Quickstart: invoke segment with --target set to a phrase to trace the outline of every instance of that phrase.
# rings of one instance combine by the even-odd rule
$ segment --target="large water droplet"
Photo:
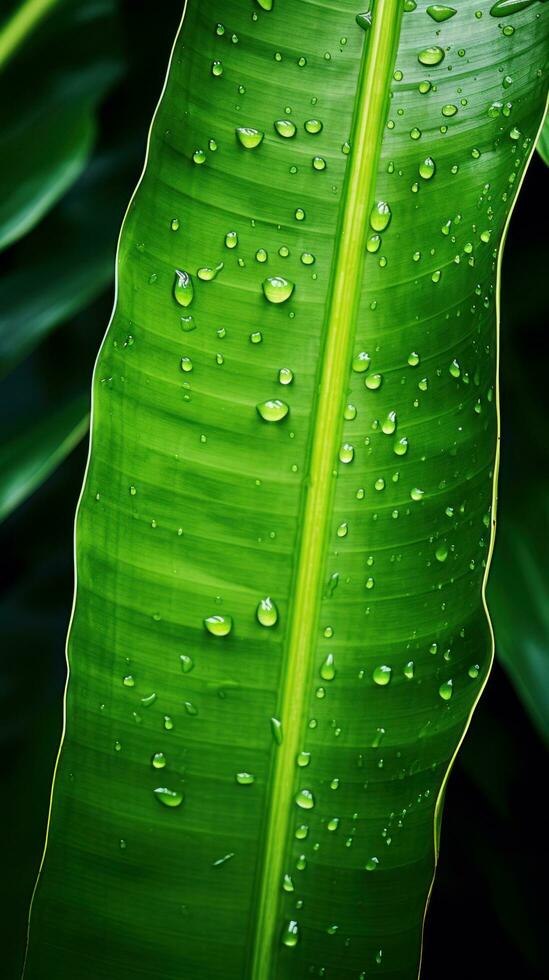
[[[300,808],[308,810],[313,808],[315,806],[315,802],[313,794],[309,789],[302,789],[298,791],[295,797],[295,801]]]
[[[286,923],[283,929],[281,938],[282,944],[288,947],[295,947],[299,940],[299,927],[296,920],[291,920]]]
[[[233,624],[232,617],[224,615],[213,615],[204,619],[204,625],[207,631],[214,636],[219,637],[227,636],[231,632]]]
[[[535,0],[499,0],[490,8],[490,14],[495,17],[508,16],[527,8],[535,2]]]
[[[423,49],[418,55],[418,60],[422,65],[429,66],[435,66],[441,63],[445,56],[443,49],[437,46],[433,46]]]
[[[289,407],[285,402],[279,399],[270,399],[264,402],[260,403],[256,407],[258,413],[266,422],[278,422],[283,420],[288,415]]]
[[[439,23],[447,20],[454,16],[457,12],[455,8],[439,4],[435,4],[428,6],[426,12],[432,19]]]
[[[183,307],[188,307],[192,302],[194,294],[194,289],[190,275],[186,271],[175,269],[174,297],[178,304]]]
[[[392,215],[390,207],[388,203],[383,201],[379,201],[374,204],[370,213],[370,224],[373,230],[377,232],[382,232],[387,228],[391,220]]]
[[[359,27],[366,31],[371,27],[372,20],[372,16],[371,12],[364,12],[356,15],[355,20]]]
[[[252,127],[237,127],[235,131],[238,140],[244,148],[249,150],[257,148],[262,142],[264,137],[264,133]]]
[[[172,790],[166,787],[159,787],[152,790],[158,802],[167,807],[179,807],[183,801],[183,794],[177,790]]]
[[[313,135],[317,135],[322,131],[323,127],[323,123],[318,119],[310,119],[305,122],[304,127],[307,133]]]
[[[272,627],[276,625],[278,618],[278,611],[276,605],[270,597],[266,597],[260,601],[257,607],[256,614],[259,623],[265,627]]]
[[[430,180],[434,175],[436,171],[436,165],[434,160],[429,156],[424,159],[419,165],[419,175],[425,180]]]
[[[281,119],[274,122],[274,128],[279,135],[284,138],[291,138],[295,136],[296,132],[296,126],[290,119]]]
[[[320,668],[320,675],[323,680],[330,681],[334,679],[336,673],[333,654],[328,654],[325,659]]]
[[[266,278],[262,283],[264,294],[267,300],[274,304],[280,304],[288,300],[291,296],[294,290],[294,283],[281,276],[272,276]]]
[[[453,694],[453,681],[454,680],[450,679],[439,686],[439,695],[443,700],[448,701],[450,700]]]
[[[278,380],[280,384],[284,385],[288,385],[292,383],[293,379],[293,374],[292,369],[285,367],[279,369],[278,376]]]
[[[386,665],[379,665],[373,670],[372,676],[375,683],[380,686],[385,686],[389,684],[391,679],[392,668]]]

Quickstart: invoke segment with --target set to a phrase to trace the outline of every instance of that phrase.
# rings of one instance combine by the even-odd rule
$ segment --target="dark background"
[[[545,891],[546,887],[546,747],[530,718],[538,709],[536,683],[529,682],[528,641],[534,636],[549,685],[549,640],[540,628],[549,607],[544,582],[549,578],[543,542],[548,540],[546,518],[549,463],[546,434],[548,380],[544,315],[545,225],[540,219],[547,171],[537,154],[533,159],[513,217],[504,259],[501,327],[503,459],[500,480],[500,527],[492,583],[497,634],[505,638],[505,669],[497,662],[449,781],[444,816],[440,862],[427,922],[422,980],[493,977],[532,980],[547,976]],[[3,651],[0,661],[0,736],[3,800],[0,810],[4,911],[0,921],[0,957],[7,980],[19,977],[29,900],[42,850],[53,766],[60,734],[64,675],[64,643],[72,599],[72,542],[74,513],[84,469],[87,448],[82,444],[30,498],[0,526],[2,593],[0,604]],[[101,193],[109,195],[104,215],[92,194],[81,222],[81,234],[104,250],[112,269],[117,234],[127,201],[141,171],[147,130],[161,87],[181,7],[180,0],[165,0],[152,16],[150,4],[115,3],[122,73],[100,106],[98,132],[90,165],[114,155],[118,161],[107,165]],[[70,319],[64,319],[3,380],[0,391],[3,436],[12,439],[65,398],[89,389],[93,362],[112,309],[112,287],[99,284],[91,301],[82,302]],[[39,227],[4,254],[4,270],[26,270],[29,290],[42,288],[32,275],[40,249]],[[536,558],[526,575],[515,549],[524,547]],[[86,169],[70,193],[79,194],[90,174]],[[514,612],[506,597],[512,594],[519,612]]]

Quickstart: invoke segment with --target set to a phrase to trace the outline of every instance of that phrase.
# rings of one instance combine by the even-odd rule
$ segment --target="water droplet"
[[[288,947],[295,947],[299,940],[299,927],[296,920],[289,920],[283,928],[281,939],[282,944]]]
[[[193,366],[191,358],[187,356],[182,356],[180,363],[181,370],[186,373],[192,372]]]
[[[362,350],[354,356],[352,362],[352,370],[356,373],[365,373],[369,368],[371,361],[370,355]]]
[[[319,156],[315,156],[312,160],[312,165],[313,169],[317,171],[321,171],[325,170],[327,165],[326,161],[323,157]]]
[[[332,818],[328,821],[327,826],[328,831],[333,832],[337,830],[339,825],[339,818],[337,817],[333,817],[335,818]]]
[[[235,131],[238,140],[243,147],[248,150],[255,149],[260,145],[264,138],[264,133],[254,128],[248,127],[237,127]]]
[[[365,867],[366,871],[375,871],[379,864],[379,859],[376,857],[370,857],[367,861]]]
[[[152,790],[158,802],[167,807],[179,807],[183,801],[183,793],[177,790],[172,790],[166,787],[159,787]]]
[[[297,766],[302,768],[307,767],[310,763],[311,757],[311,753],[307,751],[302,751],[297,755],[296,762]]]
[[[313,794],[309,789],[302,789],[298,791],[295,797],[295,801],[300,808],[308,810],[313,808],[315,806],[315,802]]]
[[[225,236],[225,244],[227,248],[231,249],[235,248],[238,244],[238,235],[236,231],[228,231]]]
[[[320,668],[320,675],[322,679],[328,681],[332,681],[336,674],[335,666],[334,661],[334,655],[330,653],[326,657]]]
[[[187,308],[192,302],[194,294],[194,289],[191,278],[186,271],[176,269],[175,274],[174,289],[173,291],[176,302],[181,306]]]
[[[408,440],[406,436],[403,436],[396,439],[393,444],[393,452],[398,456],[402,456],[406,454],[408,450]]]
[[[197,270],[197,275],[200,280],[205,281],[211,281],[215,279],[217,275],[224,267],[224,263],[220,262],[214,268],[210,267],[202,267]]]
[[[189,673],[194,667],[194,663],[191,657],[182,653],[179,658],[182,671],[185,673]]]
[[[432,46],[424,49],[418,54],[418,61],[425,66],[435,66],[441,63],[445,56],[443,49],[437,46]]]
[[[439,695],[443,700],[448,701],[450,700],[453,694],[453,680],[449,678],[449,680],[441,684],[438,691]]]
[[[366,12],[357,14],[355,18],[357,25],[365,31],[369,30],[371,26],[372,20],[372,12]]]
[[[206,155],[204,149],[197,148],[194,152],[192,157],[194,164],[200,165],[204,164],[206,160]]]
[[[123,678],[123,682],[124,686],[129,687],[134,687],[135,685],[135,681],[133,676],[131,675],[127,675]]]
[[[230,616],[220,615],[213,615],[204,619],[204,625],[207,631],[212,635],[218,637],[222,637],[226,636],[231,632],[233,624],[232,618]]]
[[[457,106],[453,104],[446,104],[442,106],[441,112],[443,116],[449,118],[457,114],[458,110]]]
[[[364,382],[366,388],[370,390],[378,390],[382,384],[383,378],[381,374],[373,374],[366,378]]]
[[[397,425],[397,416],[395,411],[390,411],[387,415],[382,425],[382,432],[387,435],[391,435],[395,432]]]
[[[423,499],[425,491],[419,488],[415,487],[410,491],[410,495],[411,499],[417,502]]]
[[[262,284],[265,297],[268,301],[274,304],[280,304],[288,300],[291,296],[294,290],[294,283],[281,276],[272,276],[265,279]]]
[[[415,665],[413,661],[409,661],[405,666],[403,672],[405,677],[409,680],[413,679],[415,671]]]
[[[280,384],[284,385],[288,385],[292,383],[294,376],[292,370],[289,368],[283,368],[285,367],[279,369],[278,376],[278,380]]]
[[[323,123],[318,119],[315,118],[307,120],[304,124],[304,127],[307,133],[313,135],[317,135],[322,131],[323,127]]]
[[[179,219],[177,218],[173,218],[170,224],[171,230],[175,232],[179,230],[180,224]]]
[[[387,686],[391,680],[392,668],[386,665],[379,665],[373,670],[372,676],[375,683],[380,686]]]
[[[347,464],[352,462],[354,458],[354,449],[352,445],[348,443],[344,443],[340,448],[339,453],[339,459],[342,463]]]
[[[468,670],[468,675],[471,679],[475,679],[478,677],[480,670],[480,666],[479,664],[475,664],[471,666],[470,666]]]
[[[274,127],[277,133],[282,137],[287,139],[295,136],[296,132],[296,126],[290,119],[281,119],[274,122]]]
[[[433,159],[429,155],[420,163],[419,168],[419,175],[425,180],[430,180],[434,175],[436,171],[436,165]]]
[[[442,544],[437,547],[435,552],[435,556],[438,561],[442,563],[446,561],[449,552],[446,544]]]
[[[300,207],[298,207],[297,209],[296,207],[294,214],[295,218],[297,221],[301,221],[305,220],[306,215],[304,209]]]
[[[283,882],[282,886],[284,891],[291,894],[295,890],[294,886],[293,881],[290,875],[286,873],[283,877]]]
[[[439,4],[434,4],[426,8],[426,12],[431,18],[437,22],[443,22],[454,16],[458,11],[454,8]]]
[[[255,776],[249,772],[243,771],[235,774],[235,778],[236,782],[240,785],[252,785],[255,781]]]
[[[167,762],[166,757],[163,752],[157,752],[152,756],[151,763],[152,767],[156,769],[161,769],[165,767]]]
[[[256,615],[259,623],[265,627],[271,627],[275,626],[278,620],[278,611],[276,605],[270,597],[266,597],[259,602],[256,611]]]
[[[211,72],[214,77],[220,77],[223,73],[223,66],[221,60],[214,60],[211,65]]]
[[[264,402],[260,403],[255,407],[258,413],[266,422],[280,422],[288,415],[289,407],[285,402],[279,399],[270,399]]]
[[[235,854],[234,852],[229,852],[213,862],[212,863],[212,867],[216,868],[222,866],[229,861],[234,858]]]
[[[490,8],[490,14],[494,17],[509,16],[530,6],[535,0],[499,0]]]
[[[274,740],[277,745],[281,745],[283,740],[283,735],[282,724],[280,720],[272,716],[271,721],[271,732]]]
[[[378,201],[372,208],[370,215],[370,224],[373,230],[377,232],[382,232],[387,228],[391,220],[392,214],[388,203],[383,201]]]

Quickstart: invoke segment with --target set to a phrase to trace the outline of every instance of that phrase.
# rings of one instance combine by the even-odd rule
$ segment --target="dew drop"
[[[439,4],[434,4],[427,7],[426,11],[429,16],[438,23],[443,22],[453,17],[458,12],[455,8]]]
[[[289,368],[284,367],[279,369],[278,376],[278,380],[280,384],[284,385],[288,385],[292,383],[294,376],[292,370]]]
[[[429,66],[435,66],[441,63],[445,56],[443,49],[437,46],[433,46],[423,49],[418,55],[418,60],[422,65]]]
[[[339,459],[342,463],[347,464],[352,462],[354,458],[354,449],[352,445],[348,443],[344,443],[340,448],[339,453]]]
[[[256,616],[259,623],[265,627],[271,627],[275,626],[278,620],[278,611],[276,605],[270,597],[266,597],[260,600],[256,610]]]
[[[255,775],[245,771],[242,771],[235,774],[235,778],[236,782],[240,785],[252,785],[255,781]]]
[[[368,859],[364,868],[368,871],[375,871],[379,864],[379,859],[374,856]]]
[[[320,675],[323,680],[328,681],[332,681],[335,677],[336,673],[334,661],[334,655],[330,653],[327,655],[320,668]]]
[[[282,944],[288,947],[295,947],[299,940],[299,927],[296,920],[289,920],[283,928],[281,939]]]
[[[298,806],[302,809],[306,809],[307,810],[311,809],[315,806],[315,802],[313,794],[309,789],[302,789],[298,791],[295,797],[295,801]]]
[[[441,684],[438,692],[440,697],[445,701],[449,701],[453,694],[453,680],[449,678],[449,680]]]
[[[304,125],[306,132],[312,135],[317,135],[322,131],[323,127],[323,123],[318,119],[314,118],[306,121]]]
[[[382,232],[387,228],[391,220],[392,214],[388,203],[379,200],[372,208],[370,215],[370,225],[375,232]]]
[[[390,683],[392,671],[391,667],[384,665],[379,665],[373,670],[372,676],[375,683],[380,686],[386,686]]]
[[[245,149],[250,150],[257,148],[260,145],[264,138],[264,133],[254,128],[248,127],[237,127],[235,131],[238,140]]]
[[[354,356],[352,362],[352,370],[356,373],[365,373],[369,368],[371,361],[370,355],[362,350]]]
[[[179,807],[183,801],[183,794],[179,791],[170,789],[166,787],[159,787],[152,790],[158,802],[165,806],[170,808]]]
[[[166,757],[163,752],[157,752],[152,756],[151,763],[152,767],[156,769],[161,769],[165,767],[167,762]]]
[[[279,399],[270,399],[257,405],[256,409],[261,418],[268,422],[280,422],[288,415],[289,407],[285,402]]]
[[[176,301],[179,305],[185,308],[189,306],[192,302],[194,294],[194,289],[191,277],[186,271],[176,269],[173,293]]]
[[[228,231],[225,236],[225,246],[230,249],[235,248],[238,244],[238,235],[236,231]]]
[[[434,175],[436,171],[436,165],[433,159],[428,155],[419,165],[419,174],[422,179],[426,180],[430,180]]]
[[[213,615],[204,619],[204,625],[207,631],[212,635],[218,637],[225,637],[231,632],[233,625],[232,617],[224,615]]]
[[[277,304],[283,303],[290,298],[294,290],[294,283],[281,276],[272,276],[265,279],[262,284],[265,297],[270,303]]]
[[[294,137],[296,133],[296,126],[290,119],[281,119],[274,122],[274,127],[279,136],[287,139]]]

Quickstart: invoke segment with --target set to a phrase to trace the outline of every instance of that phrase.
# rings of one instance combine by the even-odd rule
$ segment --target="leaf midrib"
[[[320,598],[322,594],[325,548],[334,489],[336,460],[342,431],[343,405],[360,296],[369,213],[372,205],[383,130],[385,124],[390,81],[393,71],[402,14],[402,0],[376,0],[371,30],[365,39],[353,115],[350,152],[342,197],[335,253],[332,266],[324,335],[325,341],[312,432],[306,497],[303,509],[288,640],[283,671],[283,686],[278,716],[282,724],[283,741],[276,751],[270,790],[269,815],[264,845],[250,974],[251,980],[269,980],[275,947],[278,909],[294,782],[295,758],[300,746],[303,712],[313,665]]]

